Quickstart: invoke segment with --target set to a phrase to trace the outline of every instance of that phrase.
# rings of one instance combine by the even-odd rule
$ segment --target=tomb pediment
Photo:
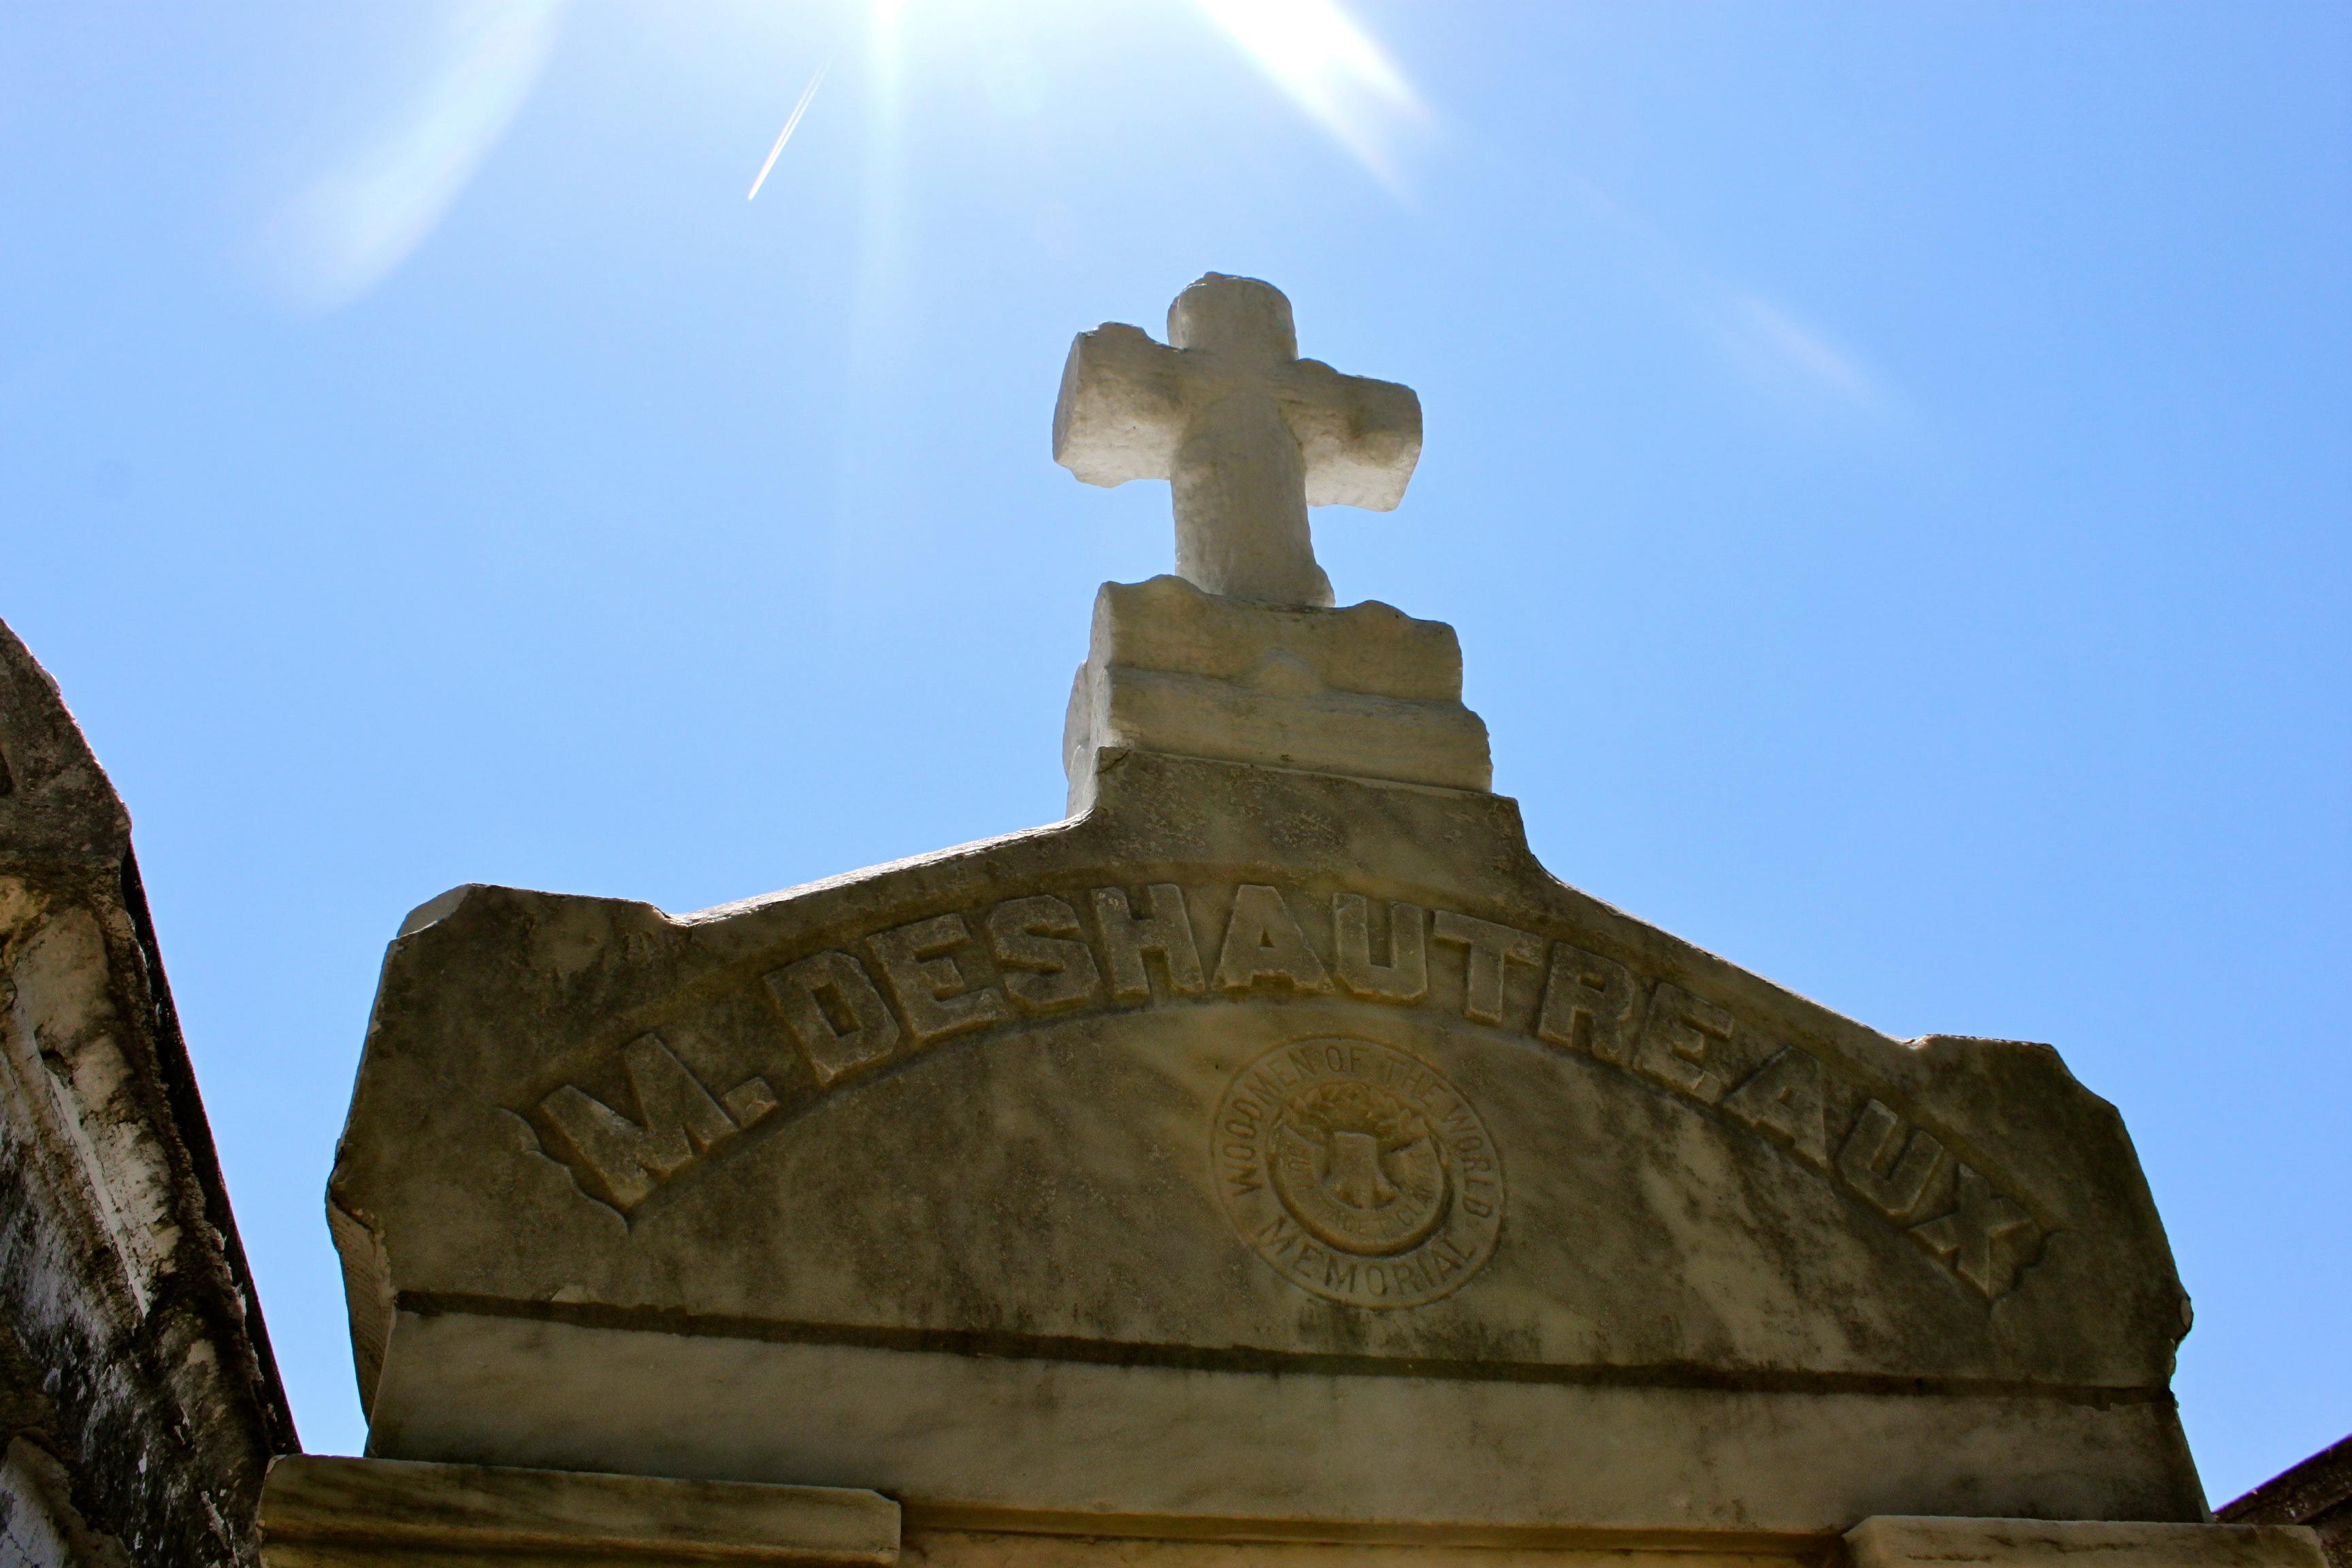
[[[689,915],[622,900],[468,886],[423,906],[391,944],[330,1196],[376,1458],[881,1491],[915,1531],[1816,1553],[1874,1515],[2198,1522],[2205,1509],[2168,1386],[2189,1306],[2122,1121],[2042,1044],[1880,1034],[1562,884],[1533,858],[1514,801],[1492,793],[1485,725],[1465,707],[1454,631],[1375,603],[1334,609],[1304,521],[1313,500],[1394,505],[1420,448],[1413,395],[1298,360],[1287,302],[1265,284],[1212,275],[1178,300],[1167,345],[1124,326],[1081,336],[1063,385],[1055,455],[1092,482],[1172,479],[1180,574],[1102,589],[1064,734],[1072,816],[1061,823]]]
[[[2120,1120],[2038,1044],[1884,1037],[1561,885],[1533,861],[1507,798],[1139,752],[1108,752],[1087,816],[722,910],[673,919],[644,904],[475,887],[436,901],[393,946],[335,1185],[377,1454],[471,1462],[513,1454],[518,1419],[542,1430],[522,1463],[860,1486],[981,1511],[1251,1514],[1241,1447],[1194,1470],[1114,1451],[1098,1429],[1143,1373],[1273,1401],[1334,1379],[1394,1416],[1344,1419],[1367,1440],[1528,1403],[1519,1503],[1457,1491],[1465,1523],[1656,1523],[1639,1515],[1597,1520],[1559,1444],[1640,1442],[1663,1395],[1697,1436],[1726,1421],[1754,1465],[1703,1522],[1758,1516],[1757,1483],[1825,1480],[1810,1440],[1754,1451],[1758,1410],[1845,1400],[1933,1427],[2006,1411],[2021,1450],[2007,1510],[2186,1519],[2198,1508],[2165,1388],[2186,1305]],[[831,1397],[876,1415],[848,1369],[888,1361],[1091,1390],[978,1415],[958,1379],[883,1398],[889,1430],[843,1445]],[[1132,1497],[1103,1479],[967,1476],[940,1446],[933,1396],[1007,1441],[1160,1477]],[[1319,1504],[1315,1515],[1382,1523],[1386,1484]],[[1839,1488],[1885,1474],[1887,1453],[1863,1447]],[[1909,1494],[1864,1511],[1958,1510]],[[604,1358],[659,1372],[614,1383]]]

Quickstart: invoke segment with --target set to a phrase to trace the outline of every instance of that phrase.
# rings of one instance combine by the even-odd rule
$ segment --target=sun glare
[[[1383,180],[1394,185],[1400,177],[1395,160],[1398,133],[1428,121],[1428,110],[1398,68],[1334,0],[1197,0],[1202,8],[1239,43],[1287,95]]]
[[[310,306],[330,307],[358,298],[401,264],[429,235],[523,107],[550,56],[570,0],[434,0],[418,7],[432,41],[398,108],[287,208],[264,240],[295,297]],[[1406,135],[1429,124],[1430,111],[1397,67],[1335,0],[1196,0],[1201,13],[1231,38],[1297,106],[1393,189],[1402,187],[1398,158]],[[877,133],[887,136],[897,120],[902,91],[902,31],[915,23],[908,0],[847,0],[846,15],[862,16],[868,29]],[[809,110],[827,72],[821,68],[800,93],[746,195],[756,197]]]

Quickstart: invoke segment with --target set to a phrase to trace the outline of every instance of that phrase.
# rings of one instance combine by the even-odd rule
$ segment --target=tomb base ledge
[[[905,1510],[872,1490],[339,1458],[288,1457],[271,1467],[258,1520],[263,1568],[360,1568],[360,1564],[430,1563],[438,1568],[554,1568],[562,1564],[791,1563],[844,1568],[2042,1568],[2065,1562],[2073,1568],[2325,1568],[2316,1535],[2300,1527],[1883,1516],[1864,1520],[1843,1535],[1721,1530],[1479,1531],[1385,1530],[1368,1539],[1360,1529],[1312,1521],[1160,1520],[1134,1517],[1037,1519],[1020,1528],[932,1508]]]

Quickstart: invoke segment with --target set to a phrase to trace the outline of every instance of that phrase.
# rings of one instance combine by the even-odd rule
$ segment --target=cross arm
[[[1134,325],[1108,323],[1075,338],[1065,369],[1054,418],[1054,458],[1085,482],[1109,488],[1133,479],[1167,479],[1187,420],[1181,378],[1181,352],[1158,342]]]
[[[1372,510],[1393,510],[1401,501],[1422,449],[1423,420],[1417,394],[1402,384],[1341,374],[1318,360],[1298,360],[1282,369],[1276,394],[1304,460],[1307,505],[1344,504]]]

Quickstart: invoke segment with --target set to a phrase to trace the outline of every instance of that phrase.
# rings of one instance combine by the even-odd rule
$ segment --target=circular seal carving
[[[1215,1177],[1228,1214],[1249,1244],[1289,1281],[1329,1300],[1378,1310],[1413,1307],[1449,1294],[1483,1266],[1496,1247],[1504,1205],[1504,1176],[1494,1142],[1475,1108],[1438,1069],[1396,1047],[1360,1039],[1325,1037],[1285,1045],[1262,1056],[1234,1077],[1217,1108],[1211,1143]]]

